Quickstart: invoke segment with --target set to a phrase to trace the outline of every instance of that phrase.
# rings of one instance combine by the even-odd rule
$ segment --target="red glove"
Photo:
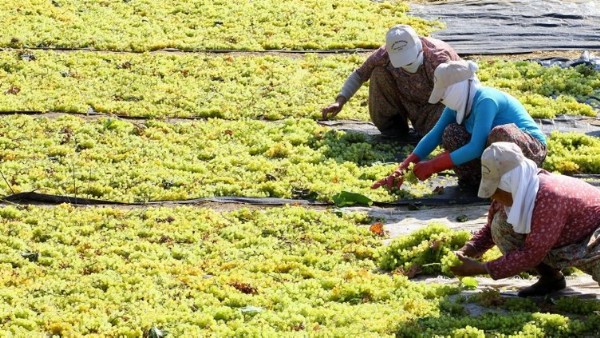
[[[418,156],[416,154],[412,153],[399,165],[399,166],[396,170],[396,171],[400,171],[403,174],[412,162],[413,163],[418,163],[420,160]]]
[[[387,177],[377,181],[370,188],[375,189],[384,186],[390,189],[395,187],[400,188],[403,183],[403,175],[404,173],[411,163],[417,163],[421,160],[419,158],[415,153],[411,153],[399,166],[392,174]]]
[[[415,175],[418,179],[422,181],[428,179],[432,174],[440,172],[444,170],[453,168],[454,166],[450,156],[450,152],[444,152],[444,153],[428,161],[424,161],[419,163],[415,165],[413,171]]]

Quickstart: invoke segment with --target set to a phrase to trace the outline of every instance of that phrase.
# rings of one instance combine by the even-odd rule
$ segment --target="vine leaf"
[[[403,275],[410,279],[414,277],[422,272],[422,269],[420,265],[416,264],[413,264],[409,266],[411,267],[406,268],[402,267],[399,267],[393,271],[393,274],[396,274]]]
[[[479,284],[479,283],[475,278],[471,277],[463,277],[458,280],[460,280],[460,284],[467,289],[476,289]]]
[[[373,233],[380,236],[384,236],[385,234],[383,226],[383,223],[379,222],[376,222],[369,227],[369,230]]]
[[[20,254],[22,255],[21,256],[31,262],[37,262],[39,258],[39,253],[37,252],[24,252]]]
[[[162,338],[167,336],[168,332],[155,327],[152,327],[148,332],[147,337],[150,338]]]
[[[356,205],[371,206],[373,202],[371,199],[364,195],[357,193],[350,192],[346,191],[342,191],[332,197],[333,201],[337,207],[351,206]]]

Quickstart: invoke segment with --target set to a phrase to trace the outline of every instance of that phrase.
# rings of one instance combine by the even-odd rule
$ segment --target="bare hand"
[[[474,246],[469,244],[465,244],[461,249],[459,249],[457,253],[461,253],[463,256],[478,259],[476,258],[480,258],[482,254],[476,251]]]
[[[332,118],[334,117],[342,110],[343,104],[339,103],[340,102],[336,102],[322,109],[322,116],[323,120],[327,120],[331,117]]]
[[[464,256],[462,252],[455,252],[456,256],[461,260],[462,264],[454,267],[450,268],[453,273],[457,276],[471,276],[483,274],[487,274],[487,271],[484,264],[470,258]]]

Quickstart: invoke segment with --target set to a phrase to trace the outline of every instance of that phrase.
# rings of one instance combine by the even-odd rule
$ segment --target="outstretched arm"
[[[322,116],[324,120],[334,117],[341,111],[344,105],[358,90],[362,85],[363,82],[358,72],[354,71],[348,78],[345,82],[339,94],[336,99],[336,102],[322,109]]]
[[[465,256],[460,252],[456,252],[457,257],[463,263],[455,267],[450,268],[453,273],[458,276],[472,276],[477,275],[488,274],[485,264],[472,259]]]
[[[477,232],[470,241],[469,241],[460,249],[455,253],[462,263],[460,265],[450,268],[456,276],[469,276],[489,273],[485,264],[470,258],[478,259],[489,249],[494,246],[491,234],[491,224],[495,214],[503,207],[500,203],[493,201],[490,206],[486,225]]]

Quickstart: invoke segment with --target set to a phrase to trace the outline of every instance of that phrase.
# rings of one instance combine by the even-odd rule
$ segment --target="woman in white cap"
[[[488,274],[494,279],[506,278],[534,268],[540,275],[538,282],[519,291],[520,297],[541,296],[566,288],[566,281],[560,269],[573,266],[589,274],[600,284],[600,189],[578,179],[548,172],[538,168],[534,162],[526,158],[516,144],[508,142],[497,142],[486,148],[481,157],[481,168],[482,176],[478,194],[482,199],[491,197],[493,201],[489,209],[487,225],[480,230],[456,253],[463,264],[451,269],[457,276]],[[504,255],[486,264],[467,257],[478,258],[495,244]]]
[[[385,187],[389,188],[400,187],[403,181],[403,175],[411,163],[416,163],[413,172],[418,179],[425,180],[435,173],[449,169],[455,169],[460,187],[477,188],[481,176],[479,159],[485,147],[494,142],[502,141],[513,142],[521,148],[526,157],[541,165],[547,153],[545,136],[520,102],[509,94],[490,87],[481,86],[475,74],[478,68],[476,64],[470,61],[450,61],[437,67],[434,74],[434,88],[429,99],[430,103],[442,102],[446,107],[433,129],[423,137],[414,150],[391,175],[374,183],[372,188]],[[444,153],[430,160],[424,161],[429,154],[440,144],[446,149]]]
[[[444,42],[436,39],[425,37],[419,37],[411,27],[406,25],[398,25],[390,28],[386,35],[386,44],[371,54],[361,67],[357,69],[348,77],[334,103],[322,109],[323,120],[335,116],[341,111],[344,105],[357,91],[365,82],[370,80],[369,89],[369,111],[371,120],[383,135],[394,137],[404,137],[409,135],[409,120],[419,137],[427,133],[435,124],[444,108],[442,104],[429,104],[428,99],[433,88],[433,74],[438,65],[451,60],[460,60],[460,58],[451,46]]]

